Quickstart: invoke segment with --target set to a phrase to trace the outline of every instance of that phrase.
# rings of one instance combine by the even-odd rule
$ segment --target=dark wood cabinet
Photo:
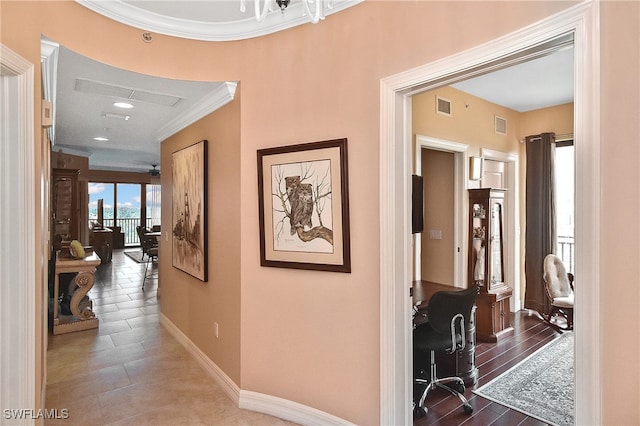
[[[481,288],[477,300],[477,339],[482,341],[495,342],[505,336],[514,333],[510,323],[510,299],[513,291],[505,281],[503,239],[503,222],[505,189],[482,188],[469,190],[469,240],[468,273],[470,286],[477,285]]]
[[[90,244],[101,260],[101,265],[112,261],[112,257],[113,241],[113,237],[114,233],[111,229],[93,229],[90,233]]]
[[[51,239],[53,246],[53,252],[59,249],[62,241],[68,241],[80,238],[79,215],[78,178],[79,170],[75,169],[67,169],[55,168],[52,170],[51,191]]]

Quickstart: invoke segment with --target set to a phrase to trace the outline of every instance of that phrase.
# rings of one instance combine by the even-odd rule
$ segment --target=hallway
[[[140,287],[144,274],[145,263],[139,263],[124,254],[123,250],[114,250],[112,262],[98,267],[96,282],[89,295],[100,323],[97,329],[53,336],[49,333],[47,366],[46,409],[57,409],[58,419],[48,420],[44,424],[80,425],[268,425],[281,426],[294,424],[281,419],[238,408],[234,403],[183,347],[159,323],[160,301],[157,297],[157,278],[147,279],[144,292]]]

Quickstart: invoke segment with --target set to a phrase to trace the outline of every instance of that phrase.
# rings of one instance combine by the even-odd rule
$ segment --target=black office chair
[[[428,303],[427,310],[427,321],[416,328],[413,334],[414,379],[417,384],[427,385],[422,394],[417,405],[414,401],[414,414],[418,417],[423,417],[428,410],[424,407],[424,402],[429,392],[437,387],[446,390],[461,400],[465,414],[469,414],[474,410],[464,396],[465,385],[461,377],[452,377],[438,378],[436,370],[435,352],[442,352],[452,353],[465,348],[465,330],[468,330],[473,307],[478,293],[478,287],[476,286],[465,290],[455,291],[442,291],[434,293]],[[445,385],[452,384],[456,388]]]

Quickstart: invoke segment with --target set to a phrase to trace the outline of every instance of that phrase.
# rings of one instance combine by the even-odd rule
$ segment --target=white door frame
[[[480,156],[484,159],[499,161],[505,163],[505,173],[507,194],[505,206],[505,234],[504,238],[505,270],[506,282],[513,288],[513,297],[510,298],[510,306],[511,312],[516,312],[522,308],[521,296],[520,257],[519,195],[519,185],[518,172],[519,168],[518,155],[506,153],[481,147]]]
[[[421,149],[430,149],[454,154],[454,245],[453,286],[464,288],[467,281],[467,271],[464,267],[463,256],[465,252],[464,225],[467,219],[464,193],[467,188],[468,176],[468,168],[464,165],[468,164],[468,151],[469,145],[422,135],[416,135],[414,160],[415,166],[415,174],[421,175],[422,170]],[[422,234],[414,234],[414,280],[421,280],[421,242]]]
[[[600,60],[599,5],[597,1],[585,1],[562,12],[491,42],[432,63],[381,79],[380,152],[380,425],[412,424],[411,303],[409,288],[412,277],[412,256],[410,219],[411,134],[411,95],[467,78],[477,72],[507,63],[505,58],[513,59],[527,50],[567,33],[574,33],[575,89],[574,131],[576,143],[576,211],[581,213],[576,217],[576,234],[582,237],[576,241],[576,272],[581,278],[581,291],[576,293],[575,326],[575,392],[574,419],[576,424],[600,424],[602,415],[601,402],[601,368],[599,351],[600,333],[599,287],[600,229],[600,136]]]
[[[0,44],[0,225],[3,234],[0,241],[0,334],[0,407],[11,409],[35,409],[38,396],[36,392],[36,329],[42,321],[40,312],[36,313],[36,254],[33,248],[36,237],[34,115],[34,65],[23,58],[4,45]],[[33,417],[19,424],[36,424]]]

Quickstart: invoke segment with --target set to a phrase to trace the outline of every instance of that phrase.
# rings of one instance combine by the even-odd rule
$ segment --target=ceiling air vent
[[[500,117],[496,115],[495,118],[495,133],[503,135],[507,135],[507,120],[504,118]]]
[[[443,115],[450,116],[452,115],[451,110],[451,101],[445,98],[439,97],[441,96],[436,96],[436,111],[437,113]]]
[[[84,93],[96,94],[119,98],[144,102],[152,104],[173,107],[179,104],[183,99],[182,97],[173,95],[126,87],[80,78],[76,78],[75,83],[75,90]]]

